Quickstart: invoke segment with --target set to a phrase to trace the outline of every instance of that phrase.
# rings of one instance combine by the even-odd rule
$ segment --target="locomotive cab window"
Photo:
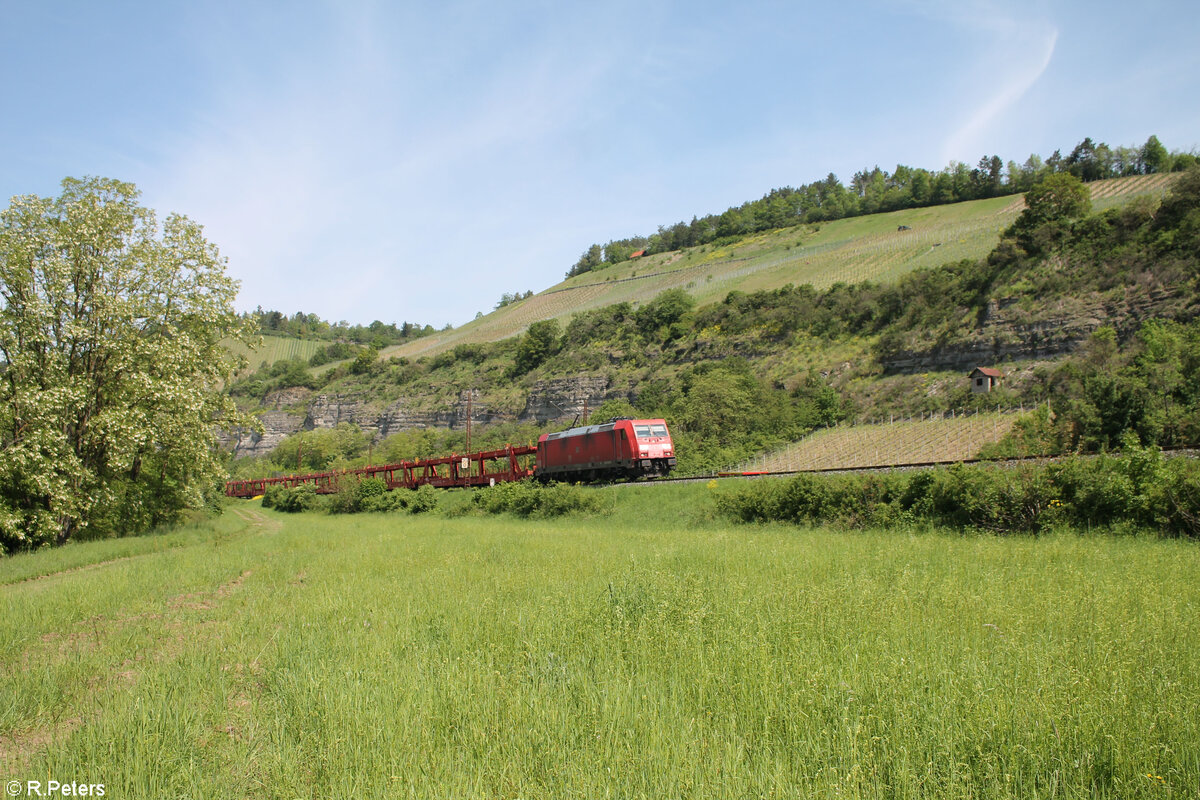
[[[637,425],[635,428],[635,434],[637,438],[647,438],[651,436],[651,426],[647,425]]]
[[[665,425],[660,424],[651,425],[651,435],[657,437],[667,437],[668,433]]]

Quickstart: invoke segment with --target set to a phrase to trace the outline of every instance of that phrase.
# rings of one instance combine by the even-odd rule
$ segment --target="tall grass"
[[[109,797],[403,797],[1185,797],[1200,784],[1200,580],[1200,551],[1186,543],[1135,538],[1054,537],[1007,539],[953,536],[916,530],[845,533],[784,527],[727,528],[709,519],[702,486],[616,487],[613,515],[565,522],[509,518],[279,515],[243,505],[260,523],[244,532],[72,574],[0,588],[0,757],[3,776],[105,782]],[[460,492],[446,495],[449,507],[471,502]]]

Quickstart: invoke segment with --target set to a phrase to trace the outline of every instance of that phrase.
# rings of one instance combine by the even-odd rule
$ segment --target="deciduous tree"
[[[551,319],[532,323],[518,344],[513,367],[514,375],[523,375],[538,366],[558,351],[561,341],[561,329],[557,320]]]
[[[1076,219],[1087,215],[1091,210],[1090,191],[1079,179],[1068,173],[1061,173],[1048,176],[1029,190],[1025,197],[1026,208],[1018,219],[1018,227],[1031,228],[1046,222]]]
[[[0,548],[9,550],[66,541],[76,534],[104,535],[139,530],[174,520],[184,509],[201,505],[219,486],[225,470],[214,443],[217,426],[252,425],[219,390],[241,365],[221,341],[229,337],[248,342],[250,323],[233,310],[238,283],[226,274],[224,260],[196,222],[172,214],[160,225],[153,211],[141,206],[134,185],[109,179],[64,179],[60,197],[17,196],[0,216]]]

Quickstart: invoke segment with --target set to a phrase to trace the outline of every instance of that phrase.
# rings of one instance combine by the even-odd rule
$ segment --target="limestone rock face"
[[[377,441],[395,433],[413,429],[436,428],[456,429],[465,426],[469,407],[472,423],[477,425],[501,420],[505,417],[487,406],[477,389],[468,399],[468,392],[462,392],[452,405],[439,408],[428,398],[401,398],[381,408],[367,397],[358,395],[314,394],[308,389],[286,389],[268,394],[264,403],[269,409],[259,416],[264,429],[262,434],[247,432],[219,437],[224,446],[233,450],[235,457],[260,456],[269,453],[286,437],[299,431],[335,427],[341,423],[352,423],[371,435]],[[285,410],[306,401],[308,405],[303,413]]]
[[[983,364],[1051,358],[1075,351],[1099,328],[1107,325],[1115,327],[1120,335],[1126,335],[1138,329],[1144,320],[1157,316],[1174,316],[1180,312],[1178,291],[1164,289],[1141,291],[1135,288],[1118,297],[1092,296],[1063,300],[1054,308],[1039,308],[1036,315],[1023,308],[1019,298],[990,299],[980,324],[968,336],[943,345],[915,342],[884,360],[883,365],[887,372],[900,373],[966,369]]]
[[[611,396],[608,378],[601,376],[579,376],[571,378],[555,379],[537,382],[528,396],[525,407],[518,418],[521,422],[533,421],[540,424],[557,419],[570,420],[577,416],[582,417],[586,405],[589,410],[594,408],[612,396],[624,396],[619,393]]]
[[[264,399],[264,405],[268,408],[274,410],[284,410],[305,403],[312,394],[312,390],[305,387],[294,387],[269,392]]]
[[[377,408],[373,407],[365,397],[353,395],[320,394],[310,400],[304,423],[304,429],[309,430],[320,428],[335,428],[339,423],[346,422],[355,424],[364,430],[375,429],[378,417]]]
[[[218,437],[224,446],[231,447],[236,457],[257,456],[266,455],[276,447],[284,438],[301,430],[304,420],[302,416],[279,410],[269,410],[262,413],[260,420],[263,426],[263,433],[239,431],[236,435],[226,435]]]

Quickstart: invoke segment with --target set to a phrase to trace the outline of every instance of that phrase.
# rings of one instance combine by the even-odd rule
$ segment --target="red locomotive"
[[[542,435],[538,440],[535,477],[541,481],[587,481],[601,479],[629,479],[650,476],[666,476],[676,464],[674,447],[664,419],[639,420],[620,417],[598,425],[585,426]]]

